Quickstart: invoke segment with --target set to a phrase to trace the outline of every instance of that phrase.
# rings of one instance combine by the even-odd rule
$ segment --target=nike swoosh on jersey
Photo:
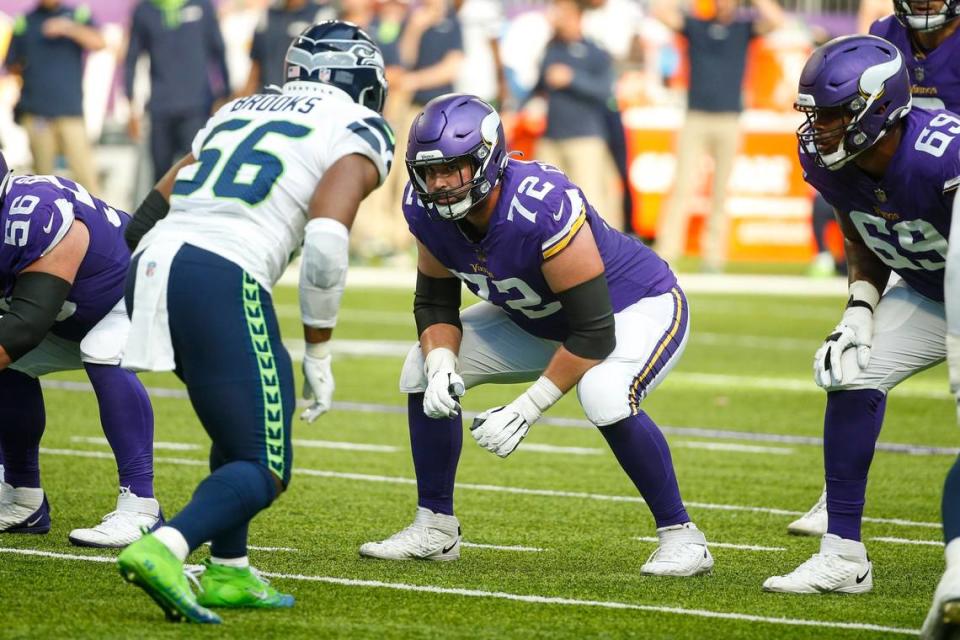
[[[52,215],[46,226],[42,229],[45,234],[51,233],[50,232],[53,226],[54,221],[54,217]]]
[[[558,212],[554,214],[553,213],[553,218],[556,222],[562,219],[565,204],[566,200],[562,200],[560,208]]]

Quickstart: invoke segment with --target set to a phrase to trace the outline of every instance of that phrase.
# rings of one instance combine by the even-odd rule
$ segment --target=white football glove
[[[303,359],[302,368],[304,376],[303,398],[315,401],[300,414],[301,419],[311,423],[330,409],[332,405],[332,398],[335,387],[335,383],[331,368],[331,358],[329,342],[315,344],[307,344]]]
[[[864,281],[856,281],[850,285],[850,302],[839,323],[817,351],[814,357],[814,377],[817,384],[825,389],[851,382],[869,362],[873,330],[873,312],[879,301],[879,293],[873,285]],[[846,368],[842,363],[844,352],[851,348],[856,349],[856,367],[849,358]]]
[[[525,437],[531,427],[541,416],[544,411],[555,403],[563,394],[548,378],[541,376],[530,388],[508,405],[489,409],[475,417],[471,427],[471,434],[479,445],[502,458],[511,454]]]
[[[432,350],[426,355],[424,368],[428,383],[424,396],[423,407],[424,412],[428,417],[436,419],[455,417],[461,409],[458,399],[465,394],[465,385],[463,379],[457,372],[457,356],[449,349],[441,347]]]
[[[955,335],[948,333],[946,336],[947,358],[949,376],[950,388],[955,397],[957,409],[957,414],[958,424],[960,424],[960,336]]]

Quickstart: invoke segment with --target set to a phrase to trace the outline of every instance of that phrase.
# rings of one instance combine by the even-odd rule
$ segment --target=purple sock
[[[875,445],[880,432],[885,411],[886,395],[878,390],[864,390],[840,391],[828,393],[824,425],[824,456],[827,493],[828,532],[842,538],[859,541],[861,537],[861,522],[864,506],[868,472],[874,453]]]
[[[418,489],[418,505],[437,513],[453,515],[453,500],[455,476],[463,439],[462,416],[458,415],[454,418],[433,419],[426,416],[423,411],[424,393],[408,394],[408,419],[412,451]]]
[[[45,427],[45,412],[42,392],[39,380],[12,369],[8,368],[0,371],[0,445],[5,453],[5,481],[15,487],[40,488],[39,447]]]
[[[114,453],[118,469],[120,487],[129,487],[130,491],[140,497],[153,497],[153,433],[154,427],[152,407],[144,387],[134,373],[116,366],[86,363],[85,368],[97,397],[103,431]]]
[[[641,411],[635,415],[600,429],[621,466],[635,485],[651,510],[658,528],[685,523],[690,520],[682,502],[668,445],[661,431],[645,412]]]

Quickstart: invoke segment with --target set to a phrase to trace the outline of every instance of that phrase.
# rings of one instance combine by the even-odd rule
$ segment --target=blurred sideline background
[[[730,229],[727,249],[730,262],[767,263],[775,271],[784,264],[805,265],[813,259],[816,251],[811,225],[812,191],[804,184],[796,155],[795,130],[802,118],[792,110],[798,74],[813,45],[834,36],[855,32],[875,17],[891,12],[888,1],[862,6],[858,0],[786,0],[782,6],[789,16],[784,26],[752,42],[747,55],[741,140],[730,180],[726,208]],[[675,181],[675,139],[683,122],[688,72],[684,39],[653,18],[646,0],[588,0],[583,18],[585,35],[610,53],[615,69],[615,93],[625,131],[629,196],[633,210],[624,226],[647,241],[654,240],[657,218]],[[85,0],[106,43],[105,48],[87,54],[83,80],[85,125],[93,146],[101,198],[131,212],[153,184],[153,175],[144,135],[137,141],[127,135],[130,112],[141,112],[150,92],[149,73],[138,69],[132,100],[123,91],[123,62],[135,0]],[[546,101],[529,98],[552,27],[548,16],[551,0],[493,0],[484,12],[473,6],[474,17],[461,5],[459,14],[465,42],[463,77],[493,73],[483,63],[489,52],[472,50],[487,44],[471,35],[479,27],[499,46],[504,89],[498,96],[512,148],[531,154],[546,123]],[[271,4],[263,0],[223,0],[213,2],[224,39],[232,93],[238,95],[247,83],[253,34]],[[20,89],[20,78],[5,68],[0,73],[0,144],[9,163],[19,172],[32,171],[27,133],[15,122],[14,111]],[[709,206],[710,159],[704,157],[697,180],[703,180],[693,200],[685,254],[697,257],[702,219]],[[37,0],[0,0],[0,60],[5,59],[17,16],[35,9]],[[389,245],[381,252],[397,264],[409,264],[409,250]],[[684,10],[707,19],[713,10],[712,0],[696,0]],[[313,4],[335,16],[350,8],[335,0]],[[376,11],[388,4],[401,5],[404,12],[414,11],[420,3],[370,1]],[[400,218],[398,203],[382,203],[384,217]],[[69,170],[61,157],[55,172],[69,176]],[[838,234],[830,243],[835,251],[841,250]],[[376,256],[364,254],[361,261],[376,263]],[[62,6],[77,7],[81,2],[63,0]],[[397,161],[393,171],[405,173],[403,165]],[[408,134],[398,126],[398,138]]]

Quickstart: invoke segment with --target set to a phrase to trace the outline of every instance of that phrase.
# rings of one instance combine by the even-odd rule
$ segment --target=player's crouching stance
[[[798,131],[800,159],[806,180],[832,204],[844,236],[849,269],[849,302],[841,320],[814,356],[814,378],[827,392],[824,426],[824,456],[828,525],[818,553],[786,575],[769,577],[762,586],[767,591],[806,594],[834,592],[859,594],[873,589],[872,565],[860,536],[869,467],[883,422],[887,393],[908,378],[941,362],[945,355],[944,270],[952,208],[960,178],[959,117],[949,111],[912,108],[911,88],[902,53],[891,43],[874,36],[852,36],[835,39],[814,51],[800,76],[797,109],[807,114],[807,121]],[[887,289],[891,270],[902,278]]]
[[[138,245],[130,272],[128,298],[133,310],[130,344],[124,363],[138,369],[174,370],[185,383],[195,411],[211,439],[210,475],[198,486],[189,504],[163,527],[125,550],[117,559],[122,576],[145,590],[172,619],[206,623],[221,622],[208,607],[292,607],[294,597],[279,592],[251,570],[247,557],[248,523],[286,490],[292,470],[291,415],[295,408],[294,379],[290,357],[282,343],[270,291],[302,244],[300,299],[306,346],[304,365],[307,392],[315,401],[301,416],[310,421],[329,409],[334,388],[328,342],[336,320],[346,275],[348,231],[362,199],[385,179],[392,159],[394,137],[380,115],[386,93],[382,55],[368,36],[354,25],[331,20],[308,27],[292,44],[284,62],[287,80],[280,94],[259,94],[227,103],[196,136],[192,153],[163,179],[134,220],[128,242],[163,217]],[[200,579],[200,594],[194,595],[183,572],[187,554],[211,540],[211,556]],[[168,213],[165,199],[172,193]]]
[[[80,184],[54,176],[12,176],[0,153],[0,280],[0,447],[5,455],[5,482],[0,482],[0,534],[28,533],[45,535],[51,527],[50,507],[40,481],[39,449],[46,422],[45,407],[39,378],[51,372],[84,369],[96,394],[102,427],[116,459],[121,490],[116,509],[91,528],[72,530],[68,539],[79,546],[122,547],[141,537],[141,527],[154,528],[162,522],[160,508],[153,496],[153,414],[149,399],[136,375],[119,367],[129,325],[122,303],[124,280],[131,257],[122,236],[130,217],[89,194]]]
[[[509,159],[499,116],[488,104],[473,96],[452,93],[430,101],[411,127],[406,161],[411,180],[404,194],[403,211],[418,244],[418,275],[414,310],[420,341],[407,355],[399,386],[408,396],[409,427],[418,487],[418,506],[413,524],[385,540],[361,545],[361,556],[386,559],[456,560],[460,554],[461,531],[453,510],[454,479],[462,442],[462,421],[458,397],[474,385],[536,380],[530,388],[507,406],[488,409],[475,419],[470,432],[481,446],[503,458],[513,452],[543,413],[575,385],[587,417],[597,426],[654,514],[660,545],[642,568],[644,574],[686,576],[708,572],[714,564],[703,534],[691,522],[680,497],[668,445],[654,422],[640,408],[641,401],[671,370],[685,347],[688,329],[688,305],[669,267],[644,245],[606,226],[575,185],[553,166]],[[484,301],[459,314],[461,281]]]

